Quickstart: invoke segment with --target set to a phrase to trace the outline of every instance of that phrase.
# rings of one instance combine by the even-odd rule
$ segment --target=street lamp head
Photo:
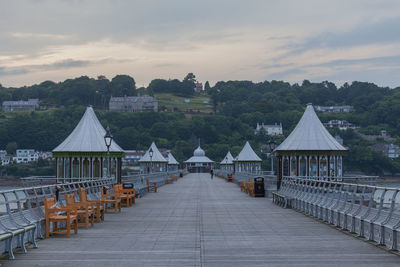
[[[272,137],[269,141],[268,146],[270,150],[271,154],[277,146],[276,142],[275,141]]]
[[[111,145],[113,138],[113,137],[110,131],[109,127],[107,127],[105,136],[104,137],[105,144],[107,147],[108,150]]]

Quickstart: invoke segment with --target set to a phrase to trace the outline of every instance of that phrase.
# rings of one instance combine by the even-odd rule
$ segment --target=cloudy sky
[[[111,78],[117,74],[128,74],[135,78],[138,86],[146,85],[154,78],[182,78],[189,72],[193,72],[201,82],[208,80],[212,83],[221,80],[283,80],[293,83],[308,79],[312,81],[333,81],[339,85],[356,80],[373,82],[383,86],[400,87],[400,1],[394,0],[247,0],[73,0],[0,0],[0,83],[4,86],[16,86],[29,85],[47,80],[59,81],[84,75],[95,77],[102,75]]]

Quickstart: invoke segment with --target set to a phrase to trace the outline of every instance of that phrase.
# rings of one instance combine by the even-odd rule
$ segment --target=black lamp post
[[[107,148],[108,167],[107,170],[107,178],[109,178],[111,174],[110,171],[111,171],[110,164],[110,148],[113,138],[113,136],[111,135],[109,127],[107,127],[105,136],[104,137],[105,144]]]
[[[272,154],[277,145],[274,139],[271,137],[268,143],[269,151],[270,149],[271,165],[271,173],[273,176],[274,172],[273,163],[273,158]]]
[[[152,167],[153,169],[152,162],[153,152],[152,148],[150,148],[149,153],[151,165],[150,168],[150,172],[151,174],[153,170]]]

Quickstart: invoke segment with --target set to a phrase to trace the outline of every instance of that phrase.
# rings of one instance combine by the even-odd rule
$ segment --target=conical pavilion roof
[[[230,151],[228,151],[228,152],[221,162],[219,163],[222,164],[233,164],[233,161],[234,159]]]
[[[306,109],[302,117],[295,128],[291,133],[274,151],[343,151],[348,151],[341,144],[337,142],[335,138],[328,132],[321,122],[316,114],[312,105],[308,104]]]
[[[52,152],[107,152],[107,147],[105,144],[104,138],[106,131],[101,124],[95,114],[92,107],[87,107],[86,111],[78,124],[69,136],[58,146]],[[123,150],[113,139],[110,148],[110,152],[123,152]]]
[[[236,158],[235,161],[243,161],[247,162],[262,161],[254,151],[250,145],[248,140],[242,150]]]
[[[173,153],[168,153],[167,157],[168,163],[168,165],[179,165],[179,164],[172,154]]]
[[[144,156],[138,161],[141,162],[160,162],[167,163],[168,161],[168,160],[164,158],[160,151],[158,149],[154,142],[153,141],[150,147],[146,152]],[[151,148],[153,152],[153,154],[151,158],[150,159],[150,154],[149,152]]]

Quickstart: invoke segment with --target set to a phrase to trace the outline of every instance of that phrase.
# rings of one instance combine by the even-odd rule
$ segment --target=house
[[[26,163],[34,161],[37,161],[39,157],[39,153],[35,152],[35,150],[33,149],[17,149],[16,152],[16,156],[12,159],[17,163]]]
[[[397,145],[390,143],[392,144],[375,144],[371,146],[372,149],[392,159],[394,159],[399,158],[400,154],[400,149],[399,145]]]
[[[203,86],[202,83],[198,82],[196,82],[195,85],[194,91],[197,92],[201,92],[203,90]]]
[[[344,105],[346,106],[315,106],[315,108],[317,111],[330,113],[334,113],[345,112],[347,113],[353,110],[353,107],[348,105]]]
[[[156,112],[158,111],[158,101],[155,97],[147,96],[142,97],[140,96],[125,96],[123,97],[111,97],[109,103],[109,110],[111,111],[126,112],[143,112],[147,111]]]
[[[28,99],[28,101],[18,100],[20,101],[4,101],[2,104],[3,111],[19,111],[24,110],[29,111],[33,111],[37,109],[39,109],[39,99]]]
[[[133,164],[138,162],[140,158],[142,158],[144,155],[146,151],[142,150],[125,150],[125,157],[123,158],[123,162],[126,163]]]
[[[1,165],[8,165],[10,162],[10,158],[11,157],[7,156],[7,154],[5,150],[0,150],[0,159]]]
[[[331,128],[336,127],[340,129],[341,130],[354,129],[359,128],[353,124],[348,122],[349,121],[343,120],[331,120],[327,123],[322,124],[326,127],[330,127]]]
[[[266,134],[272,136],[284,135],[283,134],[282,123],[279,124],[279,126],[276,122],[274,125],[264,125],[264,123],[260,124],[258,122],[255,130],[255,134],[257,134],[263,129]]]

